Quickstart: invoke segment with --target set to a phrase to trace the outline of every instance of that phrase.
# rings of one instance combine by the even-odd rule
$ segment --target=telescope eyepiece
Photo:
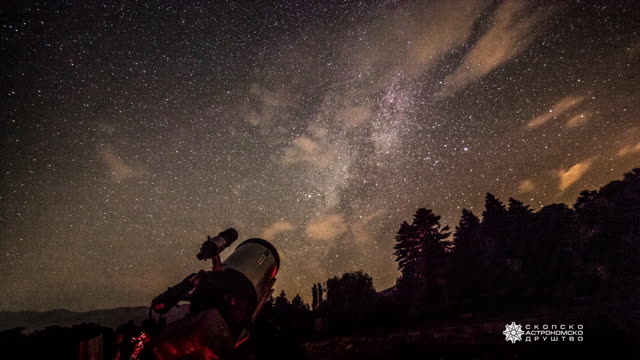
[[[214,237],[208,237],[206,241],[203,243],[197,256],[198,260],[205,260],[213,258],[234,242],[238,237],[238,232],[233,228],[228,228]]]

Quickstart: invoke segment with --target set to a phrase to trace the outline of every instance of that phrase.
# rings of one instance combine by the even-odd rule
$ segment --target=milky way
[[[572,204],[580,190],[598,188],[640,163],[640,7],[633,2],[487,1],[299,1],[265,2],[93,2],[17,2],[2,8],[2,112],[0,208],[0,309],[88,309],[147,304],[152,297],[190,273],[209,266],[194,257],[202,240],[232,225],[242,238],[263,237],[275,243],[283,260],[275,290],[309,297],[311,285],[341,272],[360,269],[372,274],[378,291],[392,285],[399,274],[392,255],[395,231],[420,207],[431,208],[453,227],[463,207],[480,214],[486,191],[504,199],[513,196],[536,208],[556,202]]]

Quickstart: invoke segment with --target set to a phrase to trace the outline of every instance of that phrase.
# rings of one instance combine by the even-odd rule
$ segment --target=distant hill
[[[119,308],[82,312],[73,312],[68,310],[60,309],[42,312],[34,311],[20,311],[14,312],[0,311],[0,331],[11,329],[18,327],[24,327],[26,332],[42,329],[51,326],[62,326],[66,327],[83,323],[96,323],[114,329],[130,320],[134,320],[139,325],[148,315],[148,307],[121,307]],[[188,306],[184,305],[180,305],[168,314],[168,321],[171,322],[178,318],[180,318],[186,313]]]

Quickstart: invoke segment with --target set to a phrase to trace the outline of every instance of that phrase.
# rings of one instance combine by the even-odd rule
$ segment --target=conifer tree
[[[318,288],[317,284],[314,284],[312,288],[312,310],[317,310],[318,306]]]
[[[463,258],[466,261],[470,260],[470,257],[474,255],[479,255],[478,252],[480,245],[478,242],[480,233],[480,220],[471,210],[463,209],[459,224],[455,229],[454,240],[456,256]]]
[[[442,227],[440,223],[440,216],[435,215],[430,209],[421,208],[417,210],[411,225],[403,222],[396,237],[395,254],[402,274],[398,282],[398,288],[401,296],[405,301],[415,304],[436,301],[438,282],[443,279],[446,261],[446,249],[448,245],[444,240],[450,235],[448,226]]]

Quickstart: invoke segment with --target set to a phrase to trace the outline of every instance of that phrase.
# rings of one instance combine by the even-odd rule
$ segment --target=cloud
[[[409,44],[406,60],[401,70],[406,74],[412,77],[418,76],[438,61],[445,54],[466,42],[472,33],[477,19],[489,5],[489,1],[443,1],[431,3],[425,9],[419,3],[409,10],[415,12],[407,19],[401,19],[403,25],[411,28],[402,30],[411,35],[404,42]],[[397,57],[397,54],[391,53],[390,57]]]
[[[333,154],[329,152],[325,152],[321,149],[321,145],[318,141],[306,136],[299,136],[293,140],[290,147],[286,150],[281,162],[286,164],[297,163],[306,163],[319,168],[325,168],[330,164],[333,157]]]
[[[285,164],[305,163],[314,167],[323,169],[328,167],[332,162],[336,155],[332,150],[327,138],[328,131],[324,128],[313,126],[309,127],[310,136],[299,136],[293,139],[280,160]]]
[[[620,149],[617,153],[617,157],[622,157],[640,152],[640,143],[638,143],[634,145],[628,145],[621,148]]]
[[[340,202],[342,191],[348,184],[353,154],[348,138],[342,133],[333,132],[330,136],[327,128],[314,124],[307,126],[307,132],[292,139],[279,155],[272,160],[281,166],[302,165],[301,170],[305,172],[309,187],[318,190],[313,192],[318,196],[313,198],[324,202],[324,208],[318,208],[319,212],[328,212]],[[318,115],[318,123],[326,124],[325,119]],[[321,206],[317,202],[315,206]]]
[[[588,122],[591,116],[589,113],[587,113],[583,112],[569,119],[565,124],[566,127],[572,128],[584,125]]]
[[[609,140],[603,142],[611,144],[610,150],[612,155],[621,158],[640,153],[640,126],[635,126],[622,129],[620,132],[611,135]]]
[[[343,216],[335,214],[330,214],[321,216],[313,220],[307,227],[306,232],[313,240],[324,240],[326,241],[334,239],[348,230],[344,220]]]
[[[537,36],[539,32],[539,26],[553,11],[548,8],[544,9],[532,10],[530,2],[523,0],[503,1],[498,7],[493,15],[493,24],[480,38],[475,45],[463,58],[461,63],[452,74],[446,76],[440,95],[448,96],[460,90],[469,84],[478,80],[523,51]]]
[[[420,76],[437,64],[451,50],[464,44],[473,33],[475,22],[490,4],[488,0],[469,1],[461,0],[406,2],[366,25],[361,35],[356,39],[345,37],[344,42],[340,47],[345,49],[345,57],[349,59],[350,65],[365,81],[366,91],[372,94],[385,88],[387,83],[401,74],[408,79],[414,79]],[[354,40],[358,46],[353,46]]]
[[[285,221],[280,221],[272,224],[268,227],[263,230],[261,237],[267,240],[273,240],[277,235],[281,233],[290,231],[295,229],[295,226],[289,222]]]
[[[560,179],[559,189],[564,190],[566,189],[576,182],[588,171],[593,161],[589,159],[575,164],[567,170],[560,170],[558,174]]]
[[[121,157],[116,154],[111,147],[107,146],[99,150],[99,153],[102,159],[106,164],[108,168],[109,174],[114,181],[119,182],[123,181],[127,179],[132,178],[141,177],[144,173],[141,169],[137,169],[134,167],[126,163]]]
[[[527,123],[526,127],[530,129],[539,127],[543,125],[552,119],[556,118],[585,100],[585,96],[567,96],[554,105],[549,111],[536,117]]]
[[[525,179],[520,182],[518,186],[518,193],[522,194],[531,192],[535,190],[536,188],[536,184],[530,179]]]

